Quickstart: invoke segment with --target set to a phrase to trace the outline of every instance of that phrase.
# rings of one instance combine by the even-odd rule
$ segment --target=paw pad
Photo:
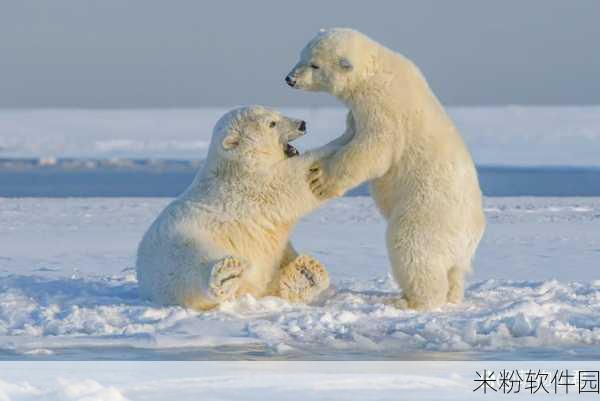
[[[329,287],[329,277],[327,272],[321,264],[313,258],[308,256],[300,256],[284,268],[280,281],[280,293],[281,297],[292,302],[309,302],[313,300],[326,289]]]
[[[213,297],[220,301],[228,299],[234,296],[238,288],[245,269],[244,264],[239,259],[232,257],[227,257],[213,264],[209,286],[209,289]]]

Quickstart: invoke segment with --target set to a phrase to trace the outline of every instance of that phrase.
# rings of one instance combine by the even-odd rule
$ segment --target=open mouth
[[[284,149],[284,152],[289,158],[297,156],[300,154],[297,148],[287,143]]]

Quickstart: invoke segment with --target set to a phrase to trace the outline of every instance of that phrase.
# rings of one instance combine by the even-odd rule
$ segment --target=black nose
[[[306,125],[305,121],[301,121],[299,126],[299,130],[303,132],[307,131],[306,130]]]
[[[289,86],[294,87],[296,83],[296,80],[292,78],[288,74],[285,79],[286,82]]]

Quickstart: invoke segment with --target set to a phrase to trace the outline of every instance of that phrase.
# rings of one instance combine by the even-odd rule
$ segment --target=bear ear
[[[349,71],[353,69],[353,65],[351,61],[348,58],[344,57],[343,57],[339,59],[339,64],[342,69]]]
[[[241,137],[237,131],[230,131],[222,141],[222,145],[225,150],[230,150],[236,148],[240,143]]]

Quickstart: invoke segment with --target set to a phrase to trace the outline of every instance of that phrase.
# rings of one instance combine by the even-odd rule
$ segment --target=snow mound
[[[546,281],[541,282],[486,280],[469,286],[464,303],[425,313],[398,309],[391,304],[398,293],[390,277],[364,282],[347,281],[341,283],[316,305],[293,305],[273,296],[258,300],[248,296],[225,304],[218,310],[202,313],[175,307],[161,307],[139,300],[136,284],[108,278],[97,280],[12,276],[0,279],[0,347],[6,351],[43,357],[69,347],[98,347],[113,346],[154,349],[261,345],[268,355],[299,356],[303,353],[318,354],[341,351],[374,355],[392,355],[420,351],[478,352],[535,348],[554,349],[600,346],[600,285],[593,283]]]
[[[44,387],[33,386],[27,382],[15,383],[6,382],[0,379],[0,401],[129,401],[117,388],[110,386],[106,387],[93,380],[70,381],[65,379],[59,379],[55,385],[48,388]]]

